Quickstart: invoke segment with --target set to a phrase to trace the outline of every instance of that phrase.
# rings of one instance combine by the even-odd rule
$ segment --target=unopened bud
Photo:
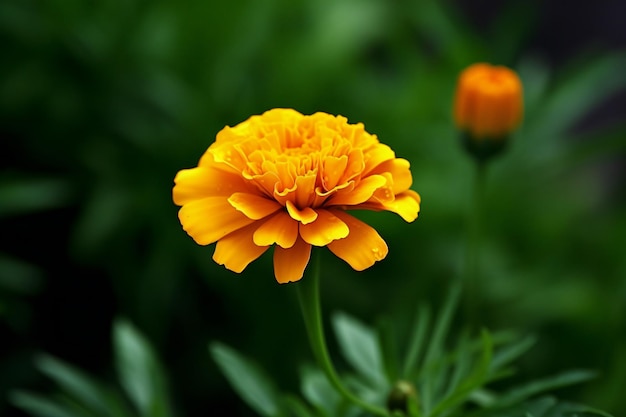
[[[409,400],[417,402],[418,398],[417,392],[413,384],[404,380],[400,380],[396,382],[388,396],[387,401],[387,407],[390,412],[399,411],[403,413],[407,413]]]
[[[494,66],[484,63],[476,63],[463,70],[459,77],[456,92],[454,106],[454,118],[457,128],[462,132],[464,145],[473,156],[482,160],[486,159],[502,151],[506,145],[510,134],[519,126],[523,117],[523,90],[521,81],[515,71],[503,66]]]

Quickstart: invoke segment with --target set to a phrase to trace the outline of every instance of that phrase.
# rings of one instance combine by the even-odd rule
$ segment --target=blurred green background
[[[0,416],[23,416],[7,399],[16,388],[52,394],[54,384],[34,368],[33,357],[45,351],[113,385],[111,330],[113,319],[124,316],[146,336],[163,362],[177,416],[205,416],[217,409],[229,409],[232,415],[253,415],[232,391],[208,356],[207,345],[212,339],[227,343],[261,363],[284,390],[297,391],[297,367],[311,360],[293,286],[275,283],[269,253],[237,276],[212,262],[213,247],[199,247],[181,230],[170,194],[175,173],[194,166],[220,129],[274,107],[292,107],[306,114],[319,111],[345,115],[353,123],[360,122],[413,165],[414,189],[422,195],[421,218],[409,225],[390,213],[363,214],[390,245],[389,258],[360,274],[332,256],[327,256],[322,291],[325,312],[342,310],[370,323],[385,315],[403,327],[420,301],[438,306],[449,285],[462,271],[472,166],[460,148],[450,116],[456,77],[462,68],[479,60],[517,69],[525,86],[526,120],[506,153],[491,164],[486,187],[485,239],[481,254],[481,321],[492,330],[511,329],[538,335],[539,342],[520,366],[518,378],[535,377],[574,367],[597,369],[599,378],[558,394],[620,415],[626,407],[623,389],[626,384],[626,192],[626,35],[620,21],[626,10],[620,1],[574,2],[506,1],[306,0],[154,1],[4,0],[0,5],[0,138]]]

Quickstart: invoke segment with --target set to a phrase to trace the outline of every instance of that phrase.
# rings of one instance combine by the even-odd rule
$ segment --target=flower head
[[[517,74],[512,70],[503,66],[494,66],[484,63],[477,63],[468,67],[460,74],[457,85],[454,107],[454,117],[457,127],[466,134],[466,143],[472,152],[485,151],[489,153],[493,151],[499,151],[506,141],[507,136],[515,130],[521,121],[523,112],[522,84]]]
[[[270,247],[275,246],[273,255],[275,278],[281,283],[300,280],[309,261],[311,246],[325,246],[356,270],[366,269],[387,255],[387,245],[375,229],[345,212],[352,209],[384,210],[396,213],[409,223],[418,217],[420,196],[408,188],[413,184],[408,161],[396,157],[393,151],[364,130],[363,124],[349,124],[346,118],[319,112],[312,115],[303,115],[293,109],[274,109],[248,119],[233,127],[224,127],[200,159],[198,167],[179,171],[174,181],[173,200],[180,207],[179,218],[184,229],[198,244],[205,245],[217,242],[213,257],[214,261],[235,272],[241,272]]]

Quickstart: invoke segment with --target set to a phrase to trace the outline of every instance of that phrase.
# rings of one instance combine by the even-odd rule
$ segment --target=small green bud
[[[413,384],[405,380],[400,380],[396,382],[388,396],[387,401],[387,407],[390,412],[399,411],[405,414],[408,410],[409,399],[417,403],[418,399],[418,394]]]

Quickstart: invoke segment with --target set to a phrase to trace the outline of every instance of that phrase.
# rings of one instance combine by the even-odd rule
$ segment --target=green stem
[[[312,254],[312,258],[305,276],[301,281],[296,284],[300,305],[309,339],[314,355],[318,363],[333,386],[343,397],[354,404],[371,413],[380,416],[389,417],[388,412],[384,409],[368,403],[359,398],[351,392],[344,386],[335,369],[330,357],[327,347],[324,334],[322,319],[319,289],[320,263],[320,250],[313,249]]]
[[[465,302],[467,319],[471,327],[477,325],[478,310],[480,303],[477,288],[477,282],[480,278],[480,249],[482,242],[482,222],[483,200],[484,185],[486,176],[486,162],[481,160],[477,160],[472,193],[472,202],[469,215],[468,224],[468,240],[465,281],[463,285],[465,289]]]

